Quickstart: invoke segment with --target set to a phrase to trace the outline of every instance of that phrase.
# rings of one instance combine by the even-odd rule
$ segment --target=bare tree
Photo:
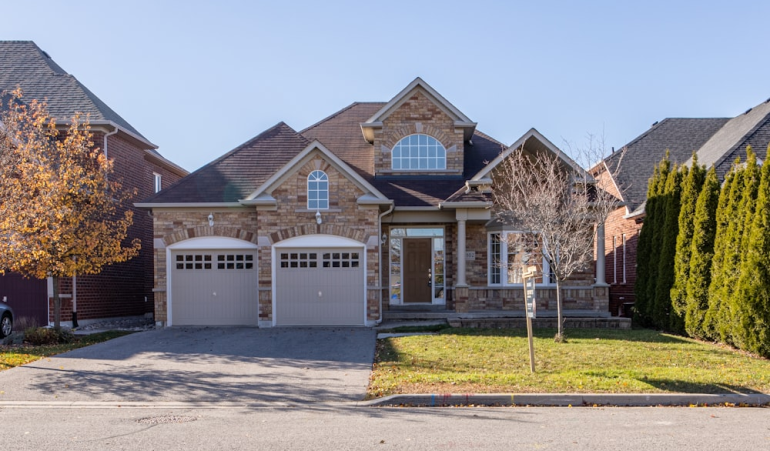
[[[613,182],[609,177],[594,178],[571,159],[559,151],[555,153],[547,151],[529,153],[520,148],[514,150],[498,167],[494,177],[493,196],[496,216],[501,223],[523,233],[508,236],[511,241],[509,245],[524,247],[525,251],[539,250],[548,264],[556,282],[558,329],[555,339],[560,342],[564,340],[562,310],[563,301],[562,284],[576,272],[590,270],[594,258],[595,230],[597,224],[602,224],[619,205],[619,200],[606,185]]]

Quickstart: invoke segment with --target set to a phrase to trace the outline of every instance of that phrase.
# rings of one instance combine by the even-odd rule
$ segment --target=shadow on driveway
[[[365,394],[373,362],[376,334],[372,329],[358,328],[170,328],[134,334],[38,361],[0,373],[0,386],[4,392],[1,401],[107,401],[138,402],[161,401],[241,401],[245,402],[298,401],[310,402],[362,400]]]

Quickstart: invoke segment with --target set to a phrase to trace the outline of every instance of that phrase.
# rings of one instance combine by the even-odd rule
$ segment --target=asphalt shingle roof
[[[718,174],[722,179],[730,168],[736,157],[740,157],[742,161],[746,161],[746,147],[750,145],[759,158],[763,160],[767,159],[767,148],[770,141],[770,98],[769,100],[730,120],[699,149],[698,154],[699,163],[709,166],[713,164],[716,168]]]
[[[25,99],[47,100],[50,114],[58,120],[67,120],[77,112],[89,114],[92,121],[101,120],[113,121],[121,127],[145,139],[138,131],[75,78],[57,64],[32,41],[0,41],[0,91],[10,91],[19,86],[23,89]]]
[[[730,119],[727,118],[667,118],[655,124],[648,130],[627,144],[625,153],[622,158],[621,167],[615,179],[629,211],[634,211],[646,201],[646,196],[648,181],[653,174],[655,165],[664,158],[666,151],[670,152],[671,161],[680,164],[685,162]],[[605,159],[610,171],[614,172],[622,153],[618,151]]]
[[[182,179],[173,185],[143,201],[143,203],[202,203],[237,202],[251,194],[276,172],[310,144],[309,140],[299,134],[286,124],[281,122]]]

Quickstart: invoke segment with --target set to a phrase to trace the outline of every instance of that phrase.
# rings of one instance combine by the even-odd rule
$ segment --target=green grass
[[[567,330],[567,343],[554,343],[554,329],[536,329],[534,342],[536,374],[530,372],[526,329],[444,329],[436,335],[378,339],[377,353],[369,389],[369,398],[401,393],[742,393],[770,392],[770,361],[716,345],[649,330],[622,330],[578,329]]]
[[[23,365],[35,361],[58,354],[109,340],[132,333],[131,331],[107,331],[88,335],[76,336],[74,342],[66,344],[35,346],[26,344],[19,346],[4,346],[0,345],[0,371]]]

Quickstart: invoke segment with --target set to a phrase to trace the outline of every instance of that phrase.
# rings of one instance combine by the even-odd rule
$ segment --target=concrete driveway
[[[320,402],[360,400],[364,397],[373,362],[376,334],[372,329],[356,328],[170,328],[138,333],[45,359],[20,367],[0,372],[0,401],[190,402],[263,402],[286,401]]]

